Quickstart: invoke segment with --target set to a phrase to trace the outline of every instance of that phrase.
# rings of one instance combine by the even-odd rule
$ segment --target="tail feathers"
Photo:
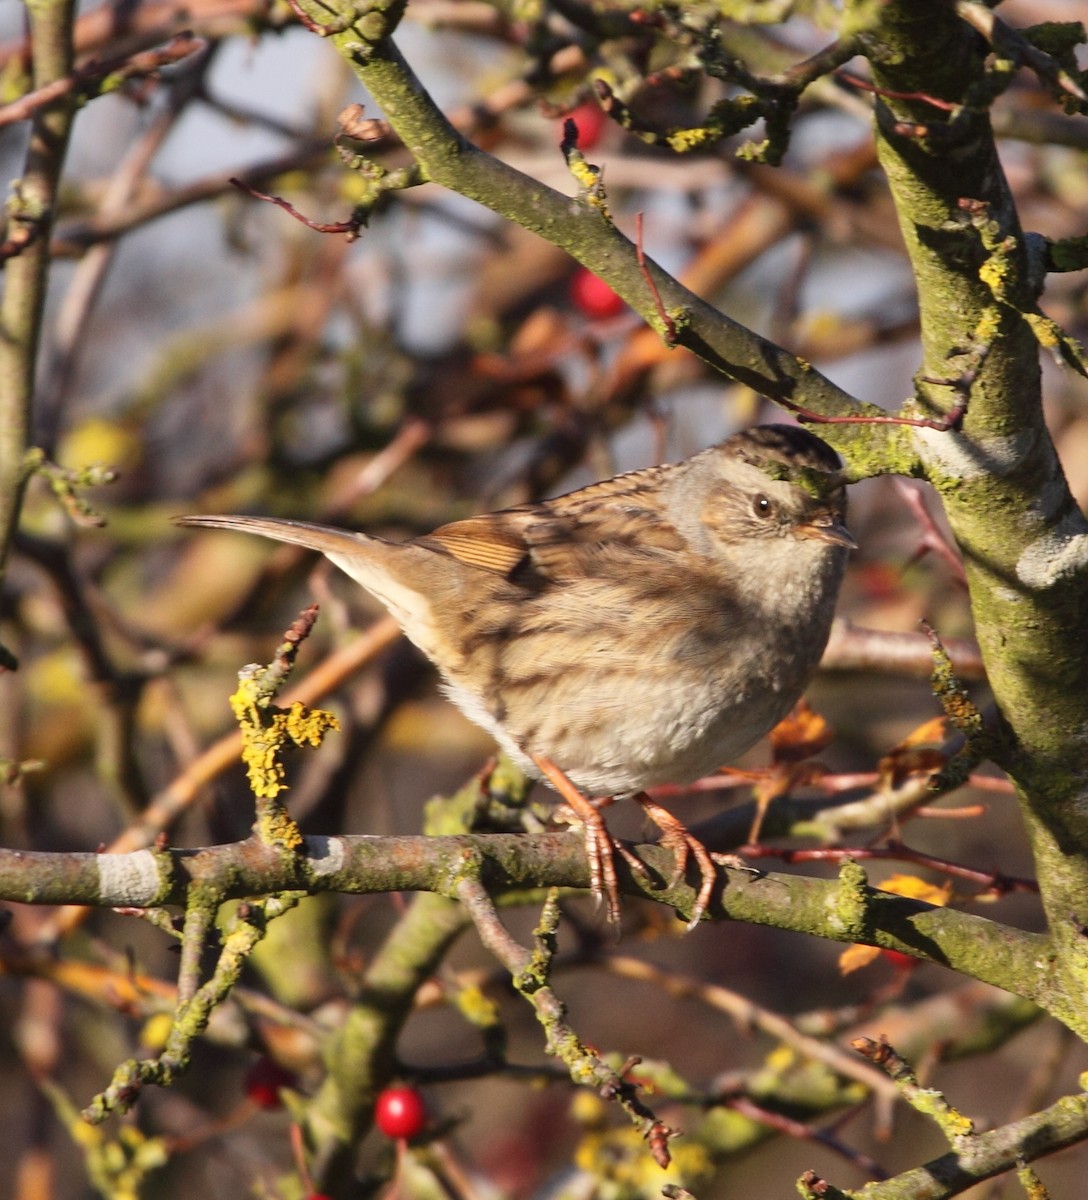
[[[174,518],[174,523],[180,525],[232,530],[251,533],[313,549],[331,555],[357,555],[365,547],[373,544],[377,539],[331,527],[300,521],[253,516],[231,515],[186,515]]]

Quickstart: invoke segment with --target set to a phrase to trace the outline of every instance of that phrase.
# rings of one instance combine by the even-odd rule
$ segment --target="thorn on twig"
[[[835,71],[835,78],[850,87],[885,98],[921,102],[943,111],[954,112],[961,108],[958,104],[944,100],[923,92],[901,92],[881,88],[845,70]]]
[[[898,121],[893,124],[892,129],[894,135],[905,139],[920,140],[927,138],[931,132],[931,127],[923,123],[915,122]]]
[[[323,233],[342,233],[346,235],[349,242],[359,239],[361,229],[366,225],[367,215],[361,210],[356,210],[348,221],[341,222],[321,223],[309,219],[289,202],[281,197],[262,192],[237,177],[231,177],[229,181],[232,185],[254,198],[271,203],[281,208],[296,220],[312,230]]]
[[[664,342],[671,348],[677,344],[678,338],[675,322],[665,309],[657,286],[647,266],[643,241],[643,212],[636,213],[636,251],[638,267],[650,289],[659,318],[664,328]]]
[[[814,424],[837,425],[897,425],[935,430],[939,432],[947,432],[958,428],[966,406],[962,409],[958,408],[943,418],[917,418],[895,414],[879,415],[834,415],[822,414],[806,408],[782,397],[775,397],[775,401],[795,414],[800,421]]]
[[[44,225],[43,220],[17,216],[9,219],[14,228],[10,236],[0,244],[0,262],[18,256],[31,246],[41,234]]]

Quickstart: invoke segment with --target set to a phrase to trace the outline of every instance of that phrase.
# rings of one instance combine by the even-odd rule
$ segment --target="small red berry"
[[[420,1092],[411,1087],[399,1086],[385,1089],[378,1096],[375,1113],[375,1121],[381,1132],[391,1139],[409,1139],[418,1135],[425,1127],[427,1115],[425,1102]]]
[[[266,1057],[262,1057],[252,1064],[246,1073],[244,1087],[246,1096],[262,1108],[272,1110],[282,1107],[280,1088],[295,1086],[296,1080],[295,1074]]]
[[[913,957],[902,952],[889,949],[882,949],[880,953],[882,957],[896,968],[900,970],[912,969],[918,965],[920,961]]]
[[[625,309],[625,302],[604,281],[584,267],[579,267],[572,276],[570,282],[570,294],[572,302],[583,314],[592,319],[603,319],[619,315]]]
[[[580,150],[585,151],[593,147],[599,140],[608,118],[600,105],[588,99],[577,106],[567,114],[566,118],[574,121],[578,130],[577,146]]]

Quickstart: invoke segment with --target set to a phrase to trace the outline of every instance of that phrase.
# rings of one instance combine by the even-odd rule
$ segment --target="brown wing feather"
[[[682,537],[662,514],[657,496],[663,469],[655,467],[622,475],[542,503],[521,506],[448,524],[417,540],[417,544],[447,553],[465,564],[498,574],[529,587],[596,575],[602,561],[618,554],[682,550]]]
[[[527,557],[529,549],[522,529],[531,513],[518,510],[483,515],[448,524],[417,540],[416,544],[431,549],[439,549],[467,565],[505,576],[511,575]]]

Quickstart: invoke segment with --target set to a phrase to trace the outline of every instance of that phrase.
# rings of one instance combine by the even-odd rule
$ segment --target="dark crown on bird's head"
[[[836,451],[820,438],[800,426],[777,424],[766,424],[740,431],[730,436],[723,444],[741,460],[759,468],[772,478],[786,480],[817,496],[826,497],[841,490],[841,460]]]

